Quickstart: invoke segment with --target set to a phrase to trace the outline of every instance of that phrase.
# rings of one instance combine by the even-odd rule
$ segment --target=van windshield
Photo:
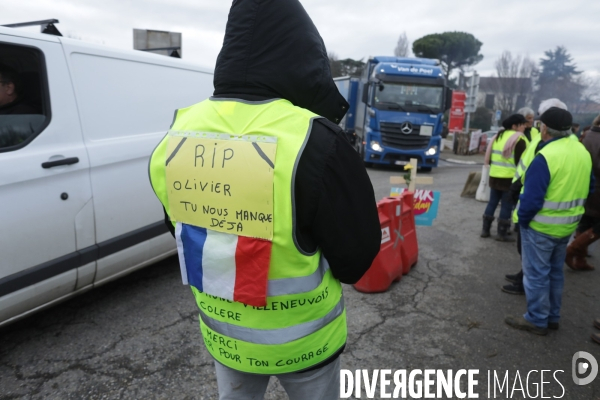
[[[411,84],[387,83],[382,83],[376,87],[374,98],[374,106],[380,109],[399,110],[416,112],[437,113],[442,112],[443,87],[439,86],[431,86]]]

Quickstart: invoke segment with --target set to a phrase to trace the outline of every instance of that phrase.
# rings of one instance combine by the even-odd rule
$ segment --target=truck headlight
[[[371,149],[374,151],[381,152],[384,150],[382,146],[376,141],[371,141],[370,144]]]
[[[437,154],[437,146],[436,148],[435,146],[430,148],[424,153],[428,156],[433,156]]]

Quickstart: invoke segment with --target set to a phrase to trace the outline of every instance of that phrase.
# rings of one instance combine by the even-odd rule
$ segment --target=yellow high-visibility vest
[[[265,307],[252,306],[205,293],[198,283],[189,282],[200,312],[200,327],[207,350],[220,363],[236,370],[250,373],[271,375],[302,371],[325,361],[344,346],[347,336],[346,315],[340,282],[334,276],[320,250],[310,255],[300,249],[295,238],[295,211],[294,184],[297,165],[315,119],[320,117],[285,100],[256,102],[212,98],[188,108],[178,110],[171,131],[155,149],[150,160],[149,170],[152,186],[175,226],[181,226],[182,222],[176,220],[169,203],[169,192],[166,165],[172,155],[167,152],[170,140],[179,140],[183,137],[218,137],[222,134],[242,138],[261,137],[276,138],[277,146],[273,167],[273,231]],[[181,265],[191,277],[196,265]],[[246,156],[258,157],[255,149],[250,146]],[[197,190],[194,196],[202,196],[202,192]],[[231,254],[224,254],[223,258],[230,259]],[[212,234],[211,228],[205,226],[208,232]],[[217,164],[226,162],[220,159]]]

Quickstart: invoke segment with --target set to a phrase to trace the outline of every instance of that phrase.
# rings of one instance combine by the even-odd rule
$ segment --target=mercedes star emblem
[[[405,134],[409,134],[412,133],[413,129],[412,124],[409,122],[404,122],[401,126],[401,132]]]

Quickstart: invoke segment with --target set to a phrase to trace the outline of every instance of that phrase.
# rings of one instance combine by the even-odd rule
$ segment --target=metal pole
[[[468,110],[472,109],[471,108],[471,102],[474,100],[472,99],[474,88],[475,78],[475,74],[473,74],[469,79],[469,83],[468,87],[467,98]],[[465,131],[468,135],[469,132],[470,122],[470,111],[467,111],[466,122],[465,127]]]
[[[470,113],[467,113],[466,118],[466,131],[467,135],[469,133],[470,121]]]

